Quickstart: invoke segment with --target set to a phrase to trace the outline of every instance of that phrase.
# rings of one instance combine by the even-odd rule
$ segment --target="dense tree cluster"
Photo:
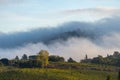
[[[109,65],[116,66],[120,66],[120,53],[117,51],[116,51],[112,54],[114,55],[108,55],[105,57],[104,57],[100,55],[96,56],[98,57],[94,57],[91,59],[87,58],[86,60],[86,57],[83,61],[82,59],[81,62],[86,63],[91,63],[98,64]]]
[[[3,64],[6,66],[10,65],[9,64],[9,60],[6,58],[4,58],[0,60],[0,64],[2,65]]]
[[[64,57],[62,57],[55,55],[50,55],[49,57],[49,61],[52,62],[65,62],[65,61]]]
[[[21,59],[17,56],[13,59],[11,60],[6,59],[8,58],[2,58],[0,61],[0,66],[4,65],[5,66],[12,66],[24,68],[40,67],[44,68],[45,67],[47,67],[48,63],[51,62],[65,62],[65,61],[64,57],[62,57],[55,55],[50,55],[49,57],[49,54],[47,50],[42,50],[36,55],[32,55],[28,56],[25,54],[24,53]]]
[[[28,59],[28,56],[25,54],[23,55],[21,59],[17,56],[16,55],[15,59],[9,60],[6,58],[2,58],[0,61],[0,67],[2,65],[6,66],[10,66],[21,67],[30,67],[28,68],[35,67],[43,67],[44,65],[47,66],[48,62],[48,58],[49,54],[46,50],[42,50],[36,55],[36,59]]]
[[[6,59],[8,58],[4,58],[0,59],[0,66],[8,66],[23,67],[21,68],[28,67],[30,68],[35,67],[43,67],[41,68],[47,67],[49,62],[51,63],[52,62],[66,62],[64,58],[65,57],[63,57],[56,55],[50,55],[50,57],[48,51],[44,50],[42,50],[36,55],[32,55],[28,56],[25,54],[24,53],[21,59],[17,56],[13,59],[11,60]],[[119,66],[120,68],[120,53],[117,51],[116,51],[112,54],[114,55],[108,55],[105,57],[104,57],[100,55],[96,56],[98,57],[88,58],[88,55],[85,55],[85,59],[81,60],[81,63],[88,63],[97,64],[106,65]],[[76,61],[70,57],[67,61],[67,62],[71,63],[75,63]]]

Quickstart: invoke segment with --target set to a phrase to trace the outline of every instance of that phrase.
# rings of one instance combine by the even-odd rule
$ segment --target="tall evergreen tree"
[[[26,54],[23,54],[22,59],[23,60],[27,60],[28,58]]]
[[[86,61],[88,59],[88,55],[86,53],[85,57]]]
[[[18,61],[19,59],[18,55],[17,57],[16,55],[15,60]]]

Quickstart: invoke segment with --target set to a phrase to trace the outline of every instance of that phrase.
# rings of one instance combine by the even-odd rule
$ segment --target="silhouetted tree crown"
[[[116,51],[112,54],[114,55],[108,55],[108,53],[106,57],[104,57],[100,55],[96,56],[98,57],[93,57],[92,59],[88,59],[86,60],[87,59],[81,60],[81,62],[86,63],[92,63],[96,64],[100,64],[104,65],[102,64],[115,66],[120,66],[120,53],[117,51]]]
[[[17,56],[16,55],[15,60],[19,60],[19,57]]]
[[[9,66],[9,60],[6,58],[2,58],[0,61],[2,64],[7,66],[8,64]]]
[[[26,54],[23,54],[23,55],[21,59],[23,60],[27,60],[28,58]]]
[[[88,59],[88,55],[86,53],[85,57],[86,61]]]
[[[74,60],[70,57],[67,62],[77,62]]]
[[[49,61],[54,62],[64,62],[65,61],[64,57],[56,56],[57,55],[52,55],[50,56],[49,57]]]

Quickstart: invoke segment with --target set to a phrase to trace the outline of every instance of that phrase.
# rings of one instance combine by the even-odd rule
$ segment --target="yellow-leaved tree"
[[[37,61],[42,63],[42,68],[47,67],[48,63],[49,54],[47,50],[42,50],[38,53],[37,57]]]

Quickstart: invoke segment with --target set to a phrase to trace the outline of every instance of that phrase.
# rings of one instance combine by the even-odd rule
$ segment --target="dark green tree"
[[[120,53],[118,51],[114,51],[113,56],[114,58],[118,58],[116,57],[120,56]]]
[[[18,61],[19,59],[19,57],[17,55],[15,58],[15,61]]]
[[[100,55],[97,56],[99,57],[95,57],[92,59],[92,63],[101,64],[103,64],[104,60],[102,56]]]
[[[88,58],[87,53],[85,56],[86,61]]]
[[[56,56],[57,55],[52,55],[50,56],[49,57],[49,61],[54,62],[64,62],[65,61],[64,57]]]
[[[23,60],[27,60],[28,58],[26,54],[23,54],[22,59]]]
[[[2,64],[6,66],[9,65],[9,60],[6,58],[2,58],[0,61]]]
[[[69,62],[75,62],[77,61],[73,60],[71,57],[66,61]]]

